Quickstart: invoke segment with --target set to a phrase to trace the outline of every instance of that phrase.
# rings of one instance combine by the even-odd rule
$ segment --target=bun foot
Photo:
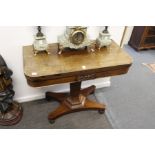
[[[54,124],[55,122],[55,120],[54,119],[50,119],[49,122],[50,124]]]
[[[99,114],[104,114],[105,113],[105,109],[100,109],[98,110]]]

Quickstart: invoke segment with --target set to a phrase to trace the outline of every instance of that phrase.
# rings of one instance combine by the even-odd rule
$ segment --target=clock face
[[[83,31],[77,30],[78,31],[74,31],[71,36],[71,42],[74,44],[78,45],[82,43],[83,43],[83,42],[85,38],[85,33]]]

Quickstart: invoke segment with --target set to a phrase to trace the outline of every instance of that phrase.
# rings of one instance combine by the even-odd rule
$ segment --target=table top
[[[91,52],[89,52],[85,50],[75,51],[71,50],[65,51],[60,55],[57,54],[58,47],[57,43],[53,44],[49,44],[49,50],[50,54],[42,53],[40,53],[35,56],[33,53],[33,47],[32,45],[23,47],[23,52],[24,72],[25,76],[32,78],[49,76],[76,72],[81,71],[85,71],[95,69],[105,68],[108,67],[126,65],[131,65],[132,61],[132,58],[122,49],[113,41],[109,48],[103,48],[99,51]]]

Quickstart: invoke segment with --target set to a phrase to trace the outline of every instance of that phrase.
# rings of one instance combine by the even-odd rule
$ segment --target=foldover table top
[[[93,78],[101,77],[114,75],[126,73],[128,69],[132,63],[132,58],[122,49],[113,41],[109,48],[103,48],[99,51],[91,52],[86,51],[88,50],[67,50],[65,51],[60,55],[57,54],[58,48],[58,43],[50,44],[49,43],[49,47],[48,52],[50,52],[50,54],[44,53],[40,53],[35,56],[34,54],[33,47],[32,45],[23,47],[23,54],[24,72],[29,84],[35,87],[35,83],[34,85],[29,83],[30,81],[33,82],[38,82],[42,80],[50,80],[55,79],[55,80],[62,77],[62,78],[66,77],[66,78],[71,77],[68,80],[57,81],[52,83],[52,80],[50,84],[54,84],[68,82],[72,82],[77,81],[76,78],[71,78],[74,75],[78,76],[79,75],[86,75],[86,72],[89,76],[90,74],[90,79]],[[107,73],[107,74],[95,76],[91,75],[95,72],[96,73]],[[114,73],[114,69],[115,70],[123,70],[119,72],[121,73]],[[113,71],[111,75],[110,71]]]

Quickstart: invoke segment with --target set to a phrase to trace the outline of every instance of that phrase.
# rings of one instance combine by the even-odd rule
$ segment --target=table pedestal
[[[70,93],[62,93],[46,92],[46,99],[48,100],[53,99],[58,101],[59,103],[60,101],[60,105],[56,110],[49,113],[48,118],[51,123],[54,123],[55,119],[56,119],[61,116],[67,114],[74,112],[89,110],[98,110],[100,114],[103,114],[105,110],[105,106],[106,105],[97,103],[94,101],[92,101],[87,98],[88,95],[94,93],[95,89],[95,86],[91,86],[87,88],[83,89],[81,89],[81,82],[70,83]]]

